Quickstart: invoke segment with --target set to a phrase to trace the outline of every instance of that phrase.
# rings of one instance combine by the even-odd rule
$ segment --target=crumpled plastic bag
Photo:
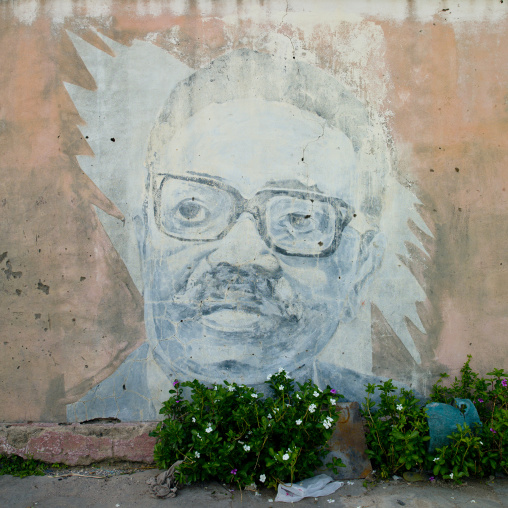
[[[180,460],[172,465],[168,470],[159,474],[155,477],[149,478],[146,482],[150,487],[151,495],[152,497],[164,499],[167,498],[174,498],[177,494],[177,483],[174,476],[176,468],[184,461]]]
[[[343,486],[344,482],[334,481],[333,482],[331,477],[325,474],[321,474],[297,483],[289,484],[279,484],[277,495],[275,499],[276,502],[285,502],[294,503],[306,497],[317,497],[329,495],[333,493],[339,488]]]

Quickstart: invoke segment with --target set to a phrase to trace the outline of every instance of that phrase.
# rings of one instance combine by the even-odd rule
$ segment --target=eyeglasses
[[[340,199],[326,196],[316,192],[296,190],[270,189],[261,190],[248,200],[243,197],[237,189],[216,180],[191,176],[177,176],[166,174],[153,175],[154,215],[157,226],[162,233],[181,241],[206,242],[218,240],[225,237],[243,213],[249,213],[254,217],[259,234],[269,248],[288,256],[321,257],[330,255],[337,249],[342,231],[352,219],[354,211],[352,207]]]

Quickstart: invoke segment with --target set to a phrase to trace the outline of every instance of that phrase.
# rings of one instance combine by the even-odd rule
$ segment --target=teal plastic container
[[[467,424],[475,433],[477,428],[482,426],[478,413],[472,401],[468,399],[454,399],[454,406],[448,404],[433,402],[426,405],[429,428],[430,439],[428,447],[429,452],[433,452],[437,449],[449,444],[450,440],[447,436],[457,431],[457,424],[463,425]]]

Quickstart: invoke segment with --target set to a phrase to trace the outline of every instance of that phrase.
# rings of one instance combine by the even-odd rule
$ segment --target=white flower
[[[270,373],[267,377],[268,382],[270,380],[271,380],[272,375]]]
[[[283,384],[282,386],[281,384],[279,387],[279,390],[283,390],[284,388]]]
[[[315,391],[314,390],[313,395],[314,397],[318,397],[319,396],[319,392]]]
[[[272,415],[270,414],[268,414],[267,417],[268,419],[272,419]]]
[[[352,481],[347,481],[347,485],[354,485],[354,482]]]
[[[218,389],[217,385],[215,385],[214,390],[217,390]]]
[[[192,417],[192,422],[195,423],[196,421],[195,417]]]
[[[453,479],[454,475],[453,473],[450,473],[450,479]]]
[[[258,397],[257,393],[254,393],[250,395],[254,398],[257,398]]]
[[[259,478],[259,480],[262,484],[263,483],[266,481],[266,476],[265,474],[261,474]]]
[[[291,407],[291,404],[289,403],[286,404],[287,407]]]
[[[285,374],[285,378],[288,379],[290,378],[289,374],[286,372]]]
[[[245,451],[248,451],[246,452],[250,451],[251,447],[250,449],[250,446],[245,444],[243,447]]]
[[[439,460],[439,457],[436,457],[432,460],[435,462]]]
[[[336,399],[332,398],[330,400],[330,404],[333,405],[337,404],[336,403]]]
[[[396,407],[396,408],[398,411],[402,411],[403,410],[403,406],[402,404],[398,404]]]
[[[314,413],[316,409],[317,406],[315,404],[311,404],[309,407],[309,411],[310,413]]]
[[[297,397],[300,401],[301,399],[301,395],[300,397],[299,393],[296,393],[296,399]]]
[[[483,445],[483,442],[481,441],[480,440],[480,444]]]
[[[279,408],[275,407],[273,409],[274,412],[278,412],[279,410]]]
[[[195,451],[195,457],[198,458],[200,457],[200,453],[197,451]]]
[[[199,439],[202,439],[199,433],[196,434]]]
[[[228,386],[228,391],[231,392],[232,392],[236,389],[231,385]]]
[[[212,428],[211,426],[208,426],[205,430],[206,433],[211,433],[213,429]]]
[[[282,458],[286,461],[289,460],[290,456],[286,453],[287,454],[284,454]]]
[[[329,503],[333,503],[336,501],[333,499],[328,499],[327,502]]]
[[[278,369],[279,374],[280,373],[281,373],[285,371],[285,369],[281,367]]]

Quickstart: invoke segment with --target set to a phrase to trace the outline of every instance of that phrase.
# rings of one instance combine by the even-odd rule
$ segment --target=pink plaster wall
[[[0,254],[7,252],[0,264],[0,404],[2,421],[65,421],[65,404],[81,397],[90,388],[109,375],[144,339],[143,302],[123,264],[103,230],[92,204],[118,217],[122,215],[82,172],[74,156],[92,152],[76,127],[80,119],[61,82],[68,81],[93,90],[95,84],[77,54],[65,30],[71,30],[98,47],[105,47],[90,29],[94,28],[124,45],[147,36],[194,68],[233,48],[254,47],[260,37],[281,32],[316,54],[321,67],[337,74],[345,63],[333,50],[334,39],[353,37],[353,27],[345,22],[341,33],[331,32],[326,14],[311,38],[295,25],[283,22],[284,9],[276,2],[266,2],[266,8],[282,15],[262,23],[242,14],[241,6],[225,15],[220,8],[228,2],[215,2],[212,14],[202,15],[197,2],[178,13],[164,5],[154,14],[138,14],[130,2],[112,1],[102,18],[73,1],[60,23],[44,2],[29,21],[4,2],[0,9]],[[385,42],[380,77],[385,70],[390,74],[383,109],[391,112],[389,125],[398,159],[401,182],[409,182],[422,203],[420,211],[435,238],[421,236],[431,256],[415,252],[412,265],[429,299],[418,307],[427,335],[414,330],[414,337],[430,346],[423,360],[430,377],[446,369],[455,374],[469,354],[473,355],[472,366],[485,372],[493,367],[508,368],[506,337],[508,309],[508,170],[508,23],[503,11],[458,22],[447,19],[448,12],[437,9],[431,19],[420,19],[408,8],[406,15],[396,19],[386,14],[363,13],[365,20],[381,27]],[[398,352],[378,346],[374,357],[384,364],[379,373],[396,375],[400,369]],[[392,333],[381,315],[373,324],[374,339]],[[168,29],[179,24],[179,45],[172,44]],[[372,93],[376,83],[365,82],[359,86],[359,95]],[[378,61],[364,62],[377,70]],[[304,8],[295,4],[290,12]]]

